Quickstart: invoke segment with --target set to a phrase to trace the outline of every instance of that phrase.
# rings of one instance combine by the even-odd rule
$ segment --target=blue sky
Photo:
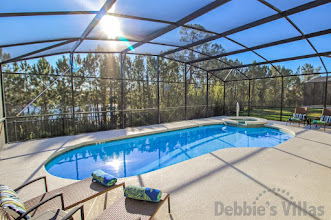
[[[80,37],[95,15],[59,15],[55,16],[34,16],[12,17],[0,17],[0,23],[2,30],[6,30],[0,38],[0,45],[64,38]],[[209,12],[187,23],[188,24],[199,24],[210,31],[220,33],[265,17],[276,14],[276,12],[256,0],[233,0],[228,3]],[[166,1],[144,0],[118,0],[113,7],[110,12],[119,13],[171,21],[176,21],[207,4],[213,0],[170,0]],[[227,36],[249,48],[254,46],[302,35],[284,17],[274,21]],[[33,0],[29,1],[21,0],[14,0],[10,1],[1,1],[0,13],[17,12],[88,10],[99,10],[106,0],[87,0],[83,1],[77,0],[69,1],[63,0],[53,1]],[[331,3],[288,16],[304,34],[315,32],[331,28]],[[293,42],[262,49],[256,51],[266,59],[271,60],[316,53],[305,39],[297,42]],[[152,33],[168,25],[147,21],[136,21],[122,18],[117,20],[122,27],[123,38],[140,40],[145,38]],[[10,53],[14,57],[49,46],[59,43],[46,43],[5,48],[3,50]],[[181,36],[179,32],[180,27],[156,39],[152,42],[171,44],[181,46],[185,44],[180,41]],[[317,37],[310,39],[318,52],[331,52],[331,34]],[[298,0],[284,1],[269,0],[267,1],[282,10],[286,10],[311,1],[312,0]],[[156,45],[146,44],[136,49],[136,53],[148,53],[157,54],[163,51],[174,49],[177,47],[164,47]],[[238,59],[245,64],[251,63],[252,61],[263,62],[264,60],[253,53],[249,52],[242,54],[237,54],[227,58]],[[212,42],[222,44],[226,52],[238,50],[244,47],[222,38]],[[90,33],[89,37],[99,37],[104,36],[102,26],[99,25]],[[88,44],[88,49],[93,50],[93,44],[98,45],[97,41],[83,43],[79,50],[83,51]],[[67,51],[74,43],[50,50],[50,52],[56,52]],[[287,62],[285,67],[294,68],[303,61]],[[313,66],[322,66],[318,59],[311,59]],[[124,48],[112,46],[109,50],[120,51]],[[57,57],[48,57],[49,61],[54,64]],[[329,59],[325,59],[326,66],[331,66]],[[48,53],[41,53],[40,56]]]

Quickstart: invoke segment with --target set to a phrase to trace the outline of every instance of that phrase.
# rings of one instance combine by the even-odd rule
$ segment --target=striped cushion
[[[18,196],[16,192],[8,187],[9,186],[1,185],[0,186],[0,200],[3,197],[11,197],[18,198]]]
[[[325,116],[324,118],[324,122],[328,122],[329,120],[329,116]]]
[[[306,118],[306,114],[298,114],[294,113],[293,116],[294,117],[290,120],[296,121],[301,120],[305,120]]]
[[[321,116],[320,121],[324,121],[324,117],[326,116],[322,115]]]
[[[1,185],[0,186],[0,206],[11,216],[16,219],[17,218],[26,212],[26,209],[24,205],[20,200],[18,197],[16,192],[8,187],[9,186]],[[23,219],[30,219],[30,216],[28,215]]]

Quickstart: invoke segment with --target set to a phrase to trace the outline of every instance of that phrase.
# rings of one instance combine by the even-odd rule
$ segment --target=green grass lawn
[[[250,116],[254,117],[258,117],[263,118],[270,120],[275,120],[280,121],[280,108],[252,108],[250,111]],[[288,118],[292,117],[295,109],[294,107],[285,107],[284,106],[283,111],[282,121],[286,121],[289,119]],[[309,107],[307,116],[310,117],[320,117],[322,112],[322,109],[310,108]],[[248,111],[246,110],[240,112],[240,115],[244,116],[248,115]]]

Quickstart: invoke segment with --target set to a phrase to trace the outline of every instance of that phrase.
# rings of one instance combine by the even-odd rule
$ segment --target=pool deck
[[[325,133],[322,129],[311,129],[295,124],[287,126],[282,122],[268,121],[269,125],[287,129],[296,133],[295,137],[283,143],[272,148],[231,148],[223,149],[155,171],[137,176],[120,179],[129,184],[158,188],[171,194],[171,215],[167,214],[166,203],[159,211],[155,219],[242,219],[269,219],[273,213],[273,219],[304,219],[331,219],[331,128],[327,128]],[[1,184],[5,184],[14,188],[30,180],[43,175],[47,176],[50,190],[72,183],[75,180],[68,180],[55,177],[47,173],[43,167],[45,161],[52,155],[65,148],[85,142],[96,141],[116,137],[131,135],[140,133],[169,130],[187,126],[193,126],[214,123],[218,123],[223,117],[215,117],[211,118],[177,122],[142,127],[91,133],[30,141],[5,145],[4,149],[1,153],[0,168]],[[92,219],[102,211],[102,202],[104,197],[99,197],[85,204],[86,219]],[[242,207],[244,202],[251,208],[263,206],[266,211],[248,215],[238,214],[240,208],[237,208],[237,214],[230,210],[235,204]],[[22,200],[41,192],[42,185],[37,183],[31,186],[31,190],[22,191]],[[109,205],[121,195],[122,191],[118,189],[109,194]],[[220,213],[221,202],[225,206],[230,206],[227,213]],[[287,206],[290,201],[298,202],[289,206],[289,217],[285,214]],[[307,216],[307,211],[312,211],[317,208],[316,216]],[[322,213],[317,210],[322,208]]]

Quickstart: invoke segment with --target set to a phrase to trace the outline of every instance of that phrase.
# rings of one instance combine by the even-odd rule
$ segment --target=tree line
[[[279,107],[281,96],[281,78],[269,78],[278,75],[288,76],[294,75],[290,77],[284,77],[284,95],[283,100],[284,106],[298,106],[302,105],[304,85],[313,75],[296,76],[299,72],[306,74],[320,72],[320,68],[307,63],[294,71],[286,66],[279,66],[262,65],[230,70],[219,71],[207,74],[203,69],[213,69],[243,64],[239,60],[235,60],[224,57],[187,66],[187,73],[185,77],[185,62],[227,52],[220,44],[208,42],[198,46],[191,50],[183,50],[170,55],[165,58],[150,56],[127,54],[123,64],[123,81],[121,80],[120,59],[120,54],[100,53],[74,54],[74,61],[79,68],[72,73],[68,70],[70,66],[70,57],[66,55],[59,56],[56,62],[50,62],[48,58],[43,57],[32,61],[21,61],[3,65],[5,95],[7,116],[14,116],[43,91],[47,91],[24,111],[21,116],[53,114],[68,114],[72,112],[100,112],[143,109],[156,109],[158,100],[158,71],[157,67],[159,63],[159,91],[161,112],[167,116],[162,121],[170,120],[183,119],[183,112],[185,104],[185,90],[187,97],[186,101],[189,112],[189,118],[203,117],[207,116],[206,107],[208,99],[209,116],[221,114],[224,106],[223,97],[225,84],[225,102],[226,110],[230,111],[237,101],[243,105],[248,105],[249,89],[250,85],[251,106]],[[180,32],[182,42],[187,44],[209,37],[207,33],[183,27]],[[0,61],[7,59],[11,56],[0,49]],[[102,114],[100,120],[108,121],[107,114]],[[245,75],[251,78],[267,78],[265,79],[245,80]],[[147,117],[155,117],[155,112],[149,113]],[[55,80],[58,80],[53,86],[46,90]],[[178,109],[168,112],[164,111],[171,108]],[[224,83],[220,80],[226,78],[229,82]],[[193,25],[199,28],[204,28],[198,25]],[[96,51],[101,49],[96,47]],[[123,91],[121,90],[123,82]]]

